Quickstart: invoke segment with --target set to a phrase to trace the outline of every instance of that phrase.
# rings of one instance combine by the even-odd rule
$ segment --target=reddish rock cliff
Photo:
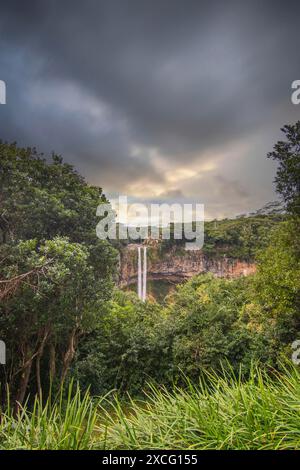
[[[205,256],[201,250],[187,251],[172,250],[162,256],[157,248],[153,247],[147,249],[148,254],[147,259],[147,279],[166,279],[176,282],[180,282],[197,274],[210,272],[217,277],[226,277],[231,278],[248,275],[254,273],[256,269],[256,264],[235,259],[225,258],[214,258]],[[137,281],[137,245],[133,244],[123,249],[120,259],[120,272],[119,281],[120,287],[124,287]]]

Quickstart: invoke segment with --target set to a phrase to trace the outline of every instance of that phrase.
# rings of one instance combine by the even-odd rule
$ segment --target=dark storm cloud
[[[297,111],[289,102],[291,82],[299,77],[299,4],[292,1],[286,3],[270,1],[259,2],[185,1],[63,1],[1,2],[0,33],[1,44],[0,59],[1,78],[6,80],[8,87],[8,104],[0,116],[1,122],[0,136],[5,139],[17,140],[21,143],[38,145],[43,151],[56,150],[66,156],[92,181],[112,190],[129,190],[139,182],[139,187],[157,185],[157,195],[187,194],[183,183],[170,183],[151,152],[155,150],[161,161],[176,168],[199,164],[232,147],[253,142],[253,135],[265,134],[264,144],[257,144],[257,151],[268,151],[280,125],[295,118]],[[227,163],[225,157],[218,160],[215,172],[206,174],[206,186],[211,181],[232,207],[232,191],[248,205],[250,187],[242,187],[244,182],[236,182],[238,174],[224,175]],[[255,174],[271,188],[271,177],[260,164],[254,144],[230,171],[241,173],[251,164],[255,204],[258,200]],[[194,178],[190,187],[196,188],[198,179]],[[266,177],[261,179],[262,167]]]

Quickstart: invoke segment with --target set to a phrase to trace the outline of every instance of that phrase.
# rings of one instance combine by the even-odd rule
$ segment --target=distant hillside
[[[267,246],[272,230],[276,226],[283,221],[285,216],[280,214],[272,214],[268,215],[258,215],[246,217],[241,217],[234,219],[226,219],[219,221],[214,221],[205,223],[205,239],[203,251],[207,256],[224,256],[232,258],[236,258],[249,261],[254,259],[257,251]]]
[[[225,257],[248,261],[253,261],[255,257],[256,252],[268,245],[268,241],[273,228],[285,219],[285,214],[264,214],[256,213],[255,215],[245,216],[241,216],[234,219],[227,219],[205,222],[204,227],[204,240],[203,253],[209,257]],[[185,240],[176,240],[171,236],[171,240],[162,240],[161,247],[162,251],[168,251],[175,246],[184,248]]]
[[[257,251],[267,246],[269,238],[274,228],[285,219],[285,215],[280,213],[262,214],[258,212],[254,215],[244,216],[240,216],[234,219],[227,219],[205,222],[204,227],[204,245],[202,251],[207,257],[219,258],[224,257],[248,261],[253,261]],[[180,240],[174,240],[174,224],[170,229],[171,234],[170,239],[166,240],[160,239],[158,243],[158,247],[162,255],[172,250],[173,251],[175,247],[179,250],[183,250],[186,242],[184,237]],[[142,243],[144,240],[124,240],[112,243],[119,249],[133,243]]]

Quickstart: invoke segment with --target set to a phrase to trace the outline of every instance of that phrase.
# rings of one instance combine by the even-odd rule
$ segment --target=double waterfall
[[[139,246],[138,249],[138,297],[143,301],[147,300],[146,299],[147,281],[147,247],[143,247],[143,260],[142,257],[142,247]]]

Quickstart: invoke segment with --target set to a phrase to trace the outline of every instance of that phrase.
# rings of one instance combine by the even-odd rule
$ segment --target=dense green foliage
[[[112,276],[116,262],[116,252],[108,243],[97,239],[95,230],[97,205],[105,200],[101,189],[88,186],[71,166],[64,163],[60,157],[54,155],[49,163],[33,149],[23,149],[16,146],[0,143],[0,170],[1,192],[0,228],[1,232],[0,255],[1,302],[0,311],[1,340],[5,341],[7,349],[7,364],[0,369],[1,383],[9,385],[12,395],[19,404],[23,402],[28,392],[39,393],[48,388],[50,381],[63,383],[75,354],[79,340],[96,326],[103,305],[109,297],[113,287]],[[2,397],[5,400],[5,387],[1,387]]]
[[[1,210],[0,217],[0,227],[3,242],[15,241],[21,239],[50,239],[56,236],[67,236],[71,241],[89,243],[96,243],[95,228],[97,223],[96,210],[99,203],[107,201],[100,188],[89,186],[73,167],[63,162],[61,157],[53,154],[51,161],[47,161],[35,149],[27,148],[20,148],[15,144],[5,144],[0,142],[0,186],[1,190],[0,197]]]
[[[249,373],[251,360],[255,359],[272,367],[278,367],[282,356],[291,357],[291,343],[299,337],[300,265],[299,256],[290,240],[294,235],[293,223],[283,222],[273,233],[269,248],[261,253],[257,275],[235,279],[217,279],[210,275],[200,275],[181,285],[161,304],[151,302],[141,303],[133,293],[116,293],[113,300],[108,303],[106,313],[102,315],[98,330],[93,332],[84,351],[78,350],[76,365],[76,377],[86,386],[92,383],[94,393],[103,394],[112,388],[136,393],[150,382],[169,385],[180,380],[181,370],[192,380],[196,380],[202,370],[212,368],[220,370],[222,362],[228,362],[236,372],[241,366],[244,373]]]

